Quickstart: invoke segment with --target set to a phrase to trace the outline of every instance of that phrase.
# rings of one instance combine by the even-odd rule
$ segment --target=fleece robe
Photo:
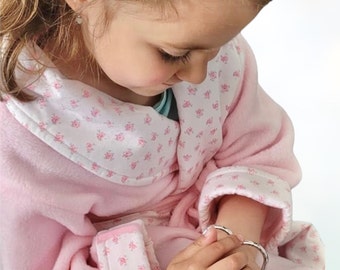
[[[19,85],[37,98],[27,104],[8,96],[0,106],[0,175],[1,191],[0,268],[4,270],[129,269],[164,269],[175,254],[195,240],[208,225],[215,223],[218,199],[233,194],[250,198],[270,207],[260,238],[269,253],[269,270],[292,269],[324,269],[323,246],[317,233],[311,224],[292,221],[292,207],[291,190],[300,180],[300,169],[293,152],[293,128],[285,111],[272,100],[258,84],[256,64],[252,52],[242,37],[238,36],[222,48],[217,56],[209,63],[207,77],[204,82],[198,85],[182,82],[173,87],[179,120],[175,121],[161,115],[151,107],[122,102],[81,82],[69,79],[62,75],[48,58],[36,49],[26,48],[19,57],[22,65],[31,70],[39,69],[42,63],[47,66],[41,76],[29,75],[18,68],[16,75]],[[33,60],[32,54],[39,58],[39,62]]]

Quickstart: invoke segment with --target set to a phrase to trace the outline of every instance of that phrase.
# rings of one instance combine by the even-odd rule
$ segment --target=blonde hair
[[[0,27],[0,55],[1,59],[0,64],[0,100],[2,100],[2,95],[7,94],[11,95],[22,101],[29,101],[34,98],[26,93],[18,86],[15,76],[15,70],[18,66],[22,68],[18,60],[19,55],[25,46],[30,44],[40,46],[51,58],[56,58],[57,52],[62,51],[64,59],[74,59],[80,52],[84,52],[85,61],[93,64],[95,62],[91,55],[84,47],[84,42],[83,37],[79,28],[75,27],[76,14],[67,4],[65,0],[0,0],[0,16],[1,20]],[[153,7],[159,7],[164,11],[169,5],[173,7],[171,0],[141,0],[140,3]],[[107,14],[104,14],[104,23],[108,24],[110,19],[113,15],[112,8],[107,10]],[[265,5],[271,0],[255,0],[260,7]],[[53,39],[53,45],[47,43]],[[134,2],[137,0],[123,0],[126,1]]]
[[[50,51],[51,55],[56,50],[62,50],[66,52],[70,58],[73,58],[77,53],[82,45],[81,37],[72,25],[74,24],[75,14],[67,4],[65,0],[4,0],[0,0],[0,16],[1,20],[0,29],[1,59],[0,66],[1,76],[0,80],[1,92],[12,95],[22,101],[27,101],[32,100],[32,97],[20,89],[16,81],[14,70],[19,65],[18,58],[23,48],[29,44],[36,44],[44,49],[50,39],[54,40],[54,44]]]

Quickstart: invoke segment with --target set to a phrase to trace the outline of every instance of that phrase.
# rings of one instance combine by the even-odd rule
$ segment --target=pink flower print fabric
[[[291,194],[289,184],[278,177],[258,170],[240,166],[235,166],[227,168],[221,168],[208,175],[207,178],[206,184],[203,188],[199,204],[199,210],[202,229],[207,227],[213,220],[211,208],[215,203],[215,200],[226,194],[236,194],[250,198],[261,203],[278,209],[282,209],[284,222],[281,229],[281,234],[275,237],[277,241],[281,241],[285,234],[289,230],[291,213]]]
[[[316,269],[321,270],[325,269],[324,266],[323,248],[323,244],[321,241],[318,233],[313,225],[303,222],[299,221],[295,221],[292,225],[291,229],[280,249],[285,255],[288,259],[294,262],[298,265],[302,266],[309,267],[308,269]]]
[[[159,270],[160,268],[154,253],[152,241],[148,236],[145,229],[144,224],[141,220],[135,220],[135,221],[119,226],[113,228],[109,230],[99,232],[95,238],[94,243],[96,249],[98,264],[98,268],[102,270],[117,270],[121,269],[150,270]]]
[[[179,124],[160,115],[151,107],[125,103],[111,97],[81,82],[67,79],[55,69],[47,68],[41,77],[30,85],[30,90],[38,98],[28,104],[22,103],[15,99],[9,98],[7,102],[7,107],[19,121],[34,134],[57,151],[82,167],[105,179],[118,184],[137,186],[149,184],[167,174],[171,171],[176,160],[176,144],[179,134]],[[22,75],[18,76],[24,80],[26,76]],[[27,85],[27,81],[23,81],[22,85]]]
[[[30,84],[30,89],[38,98],[27,105],[10,98],[7,102],[7,106],[17,119],[34,134],[57,151],[82,167],[101,177],[114,183],[133,186],[139,186],[151,184],[179,168],[180,172],[180,189],[184,190],[189,187],[198,176],[205,162],[211,158],[221,145],[222,122],[228,114],[228,109],[238,89],[240,82],[240,77],[234,75],[240,70],[244,60],[244,55],[238,54],[235,44],[231,43],[221,48],[221,56],[210,62],[208,67],[210,71],[205,81],[198,86],[183,82],[173,86],[173,92],[177,103],[179,118],[179,122],[171,120],[161,115],[151,107],[122,102],[78,81],[67,79],[54,68],[47,68],[39,79]],[[22,85],[27,85],[26,77],[21,73]],[[44,59],[48,66],[53,64],[49,63],[49,59]]]
[[[205,81],[199,85],[194,85],[184,82],[173,87],[175,97],[177,102],[181,131],[178,143],[177,156],[181,174],[180,181],[180,187],[184,189],[198,177],[207,161],[211,159],[221,146],[223,140],[222,131],[224,122],[229,113],[229,109],[240,89],[241,80],[239,76],[235,76],[235,72],[239,74],[245,60],[245,56],[237,51],[237,46],[232,42],[222,47],[217,57],[208,64],[208,68],[209,72]]]

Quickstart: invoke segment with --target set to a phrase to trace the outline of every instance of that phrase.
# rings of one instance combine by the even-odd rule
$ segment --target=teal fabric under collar
[[[168,88],[170,89],[168,89],[162,93],[161,100],[156,104],[153,107],[156,111],[165,116],[168,117],[170,112],[171,106],[173,100],[173,96],[172,89]]]

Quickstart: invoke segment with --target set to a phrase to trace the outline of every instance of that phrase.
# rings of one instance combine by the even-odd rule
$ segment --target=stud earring
[[[75,20],[78,25],[81,25],[83,23],[83,19],[82,18],[78,13]]]

